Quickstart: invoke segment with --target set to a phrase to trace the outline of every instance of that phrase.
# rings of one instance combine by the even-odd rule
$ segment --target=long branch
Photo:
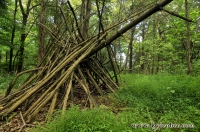
[[[95,47],[95,48],[90,54],[90,56],[93,55],[100,50],[110,44],[115,40],[118,38],[130,29],[135,26],[139,23],[153,14],[160,10],[160,8],[165,6],[171,2],[172,1],[174,0],[162,0],[162,1],[158,3],[154,6],[149,9],[143,13],[136,19],[131,22],[119,30],[113,35],[108,38],[104,41],[103,41],[98,45],[100,46]]]
[[[188,22],[192,22],[195,23],[195,22],[189,19],[179,15],[180,14],[177,14],[173,12],[167,10],[161,7],[160,9],[174,16],[184,20]]]

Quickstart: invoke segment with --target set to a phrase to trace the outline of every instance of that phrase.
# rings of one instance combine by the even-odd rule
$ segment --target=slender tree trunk
[[[108,48],[107,49],[110,61],[114,74],[115,80],[118,85],[119,82],[117,76],[117,69],[115,64],[117,64],[113,61],[115,60],[113,58],[116,56],[113,56],[112,51],[112,49],[110,45],[106,47]]]
[[[87,2],[86,7],[87,5],[86,10],[86,18],[84,19],[86,19],[84,23],[84,29],[83,27],[85,34],[84,32],[83,37],[84,39],[88,38],[89,25],[89,21],[91,9],[91,0],[87,0]]]
[[[186,21],[186,25],[187,31],[186,29],[187,32],[186,37],[187,37],[186,41],[186,45],[187,49],[186,47],[187,57],[187,74],[191,74],[192,70],[191,72],[191,54],[190,39],[190,22]],[[189,11],[188,2],[189,1],[185,0],[185,9],[186,13],[185,11],[186,14],[186,18],[189,19]]]
[[[8,72],[11,73],[13,70],[13,64],[12,66],[13,62],[12,64],[13,60],[12,62],[13,58],[13,47],[10,48],[10,53],[9,66]]]
[[[91,0],[82,0],[81,13],[80,17],[82,18],[80,22],[81,22],[82,28],[82,36],[84,40],[88,38],[89,23],[90,14],[91,10]]]
[[[15,6],[14,15],[13,20],[14,18],[14,23],[12,28],[11,43],[10,52],[9,67],[8,72],[12,72],[13,70],[13,60],[12,62],[13,58],[13,47],[14,43],[15,33],[16,25],[15,27],[16,17],[17,9],[18,5],[16,4],[18,4],[18,0],[15,0]]]
[[[145,25],[143,21],[142,23],[142,42],[144,40],[145,36]],[[141,44],[140,57],[144,57],[145,55],[144,46],[142,45]],[[143,61],[141,65],[141,70],[139,71],[144,72],[145,70],[145,60],[142,60]],[[141,62],[141,58],[140,61]]]
[[[18,60],[17,64],[18,62],[17,69],[17,73],[21,72],[23,67],[24,59],[24,43],[26,36],[26,34],[21,34],[21,41],[20,39],[21,43],[19,51]]]
[[[39,36],[38,35],[39,39],[38,52],[38,64],[40,64],[44,55],[45,49],[45,35],[46,37],[45,32],[45,28],[41,25],[45,25],[46,23],[46,0],[41,0],[41,8],[39,20],[39,34],[38,32]]]
[[[80,20],[81,30],[82,32],[81,33],[83,34],[83,24],[85,17],[85,0],[82,0],[81,8],[80,13]]]
[[[124,70],[126,74],[127,72],[127,67],[129,56],[129,46],[128,48],[128,52],[127,50],[126,57],[124,66]]]
[[[160,58],[161,60],[160,55],[160,50],[161,46],[162,45],[158,44],[159,53],[157,55],[157,62],[156,73],[158,73],[160,69],[160,63],[159,65],[160,62]],[[160,21],[158,21],[158,31],[159,37],[162,41],[162,35],[160,27]]]
[[[27,34],[25,30],[26,28],[28,18],[29,14],[31,0],[28,0],[26,11],[25,12],[24,8],[22,4],[22,2],[23,1],[19,0],[20,7],[22,14],[22,32],[20,42],[21,43],[20,46],[19,50],[18,59],[17,64],[18,62],[17,67],[17,71],[18,73],[22,71],[24,60],[24,45]]]
[[[150,65],[151,69],[150,74],[154,74],[155,58],[156,56],[154,52],[155,48],[153,44],[153,52],[151,52],[152,56],[151,63],[151,67]],[[156,18],[157,17],[155,13],[152,17],[153,17],[153,39],[154,37],[153,43],[155,43],[155,39],[157,39],[156,36],[156,31],[157,33],[156,29],[157,31],[156,26],[156,21],[157,23]]]
[[[133,42],[134,34],[136,27],[136,26],[132,28],[131,31],[131,35],[129,44],[128,49],[126,56],[125,64],[124,68],[125,66],[125,72],[127,72],[126,70],[128,61],[129,58],[129,68],[128,72],[130,73],[132,73],[133,69],[133,63],[132,65],[133,61]],[[135,6],[134,2],[136,1],[132,1],[132,6],[131,4],[130,10],[133,11],[134,9],[134,4]]]
[[[133,42],[134,34],[136,27],[133,27],[131,31],[131,35],[129,45],[129,53],[130,51],[129,58],[129,73],[132,73],[133,67],[132,60],[133,62]]]

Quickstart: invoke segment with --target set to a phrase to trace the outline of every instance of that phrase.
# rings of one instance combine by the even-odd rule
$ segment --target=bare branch
[[[75,21],[78,32],[82,40],[84,41],[84,40],[79,27],[77,17],[76,19],[76,15],[74,11],[74,10],[69,1],[67,1],[67,2],[69,6],[71,11],[72,11]]]
[[[179,15],[180,14],[173,13],[175,12],[169,11],[167,10],[162,7],[160,7],[160,9],[172,15],[182,19],[186,21],[195,23],[197,23],[184,17]]]
[[[21,11],[23,15],[27,15],[26,14],[24,10],[24,6],[23,8],[22,2],[23,1],[19,0],[19,3]]]

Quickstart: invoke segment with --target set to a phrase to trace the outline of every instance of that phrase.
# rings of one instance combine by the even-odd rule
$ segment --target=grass
[[[112,94],[108,96],[112,99],[112,103],[109,108],[101,106],[97,108],[90,110],[81,110],[77,105],[67,110],[65,117],[61,118],[59,110],[55,115],[57,116],[53,120],[43,125],[38,125],[38,127],[31,131],[36,132],[133,132],[149,132],[153,131],[160,132],[195,132],[200,131],[200,82],[199,84],[200,77],[193,77],[185,75],[168,75],[164,74],[154,75],[138,75],[122,74],[121,77],[123,83],[120,90],[116,91],[115,95]],[[162,128],[161,124],[171,124],[169,123],[178,124],[192,124],[196,127],[192,128]],[[158,123],[160,125],[158,128]]]
[[[149,120],[148,123],[152,122],[157,123],[169,123],[171,122],[177,124],[194,124],[196,128],[190,129],[182,129],[182,131],[200,131],[200,103],[199,105],[200,99],[200,93],[199,91],[200,85],[199,83],[200,77],[196,77],[175,75],[165,75],[159,74],[161,75],[153,75],[149,76],[145,75],[122,75],[122,80],[124,81],[124,85],[122,89],[118,91],[116,96],[113,98],[115,103],[114,104],[118,107],[131,107],[134,109],[139,109],[143,111],[147,109],[146,115],[145,113],[142,114],[148,116]],[[160,129],[163,131],[173,131],[166,129]],[[174,131],[178,131],[175,128]]]

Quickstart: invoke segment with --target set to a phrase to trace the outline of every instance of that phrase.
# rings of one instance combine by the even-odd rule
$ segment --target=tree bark
[[[46,0],[41,0],[41,8],[39,20],[39,34],[38,39],[39,37],[38,52],[38,64],[40,64],[44,55],[45,49],[45,35],[46,37],[45,32],[45,28],[41,25],[45,25],[46,21]]]
[[[186,21],[186,26],[187,30],[185,31],[187,31],[186,38],[186,46],[187,48],[186,47],[187,59],[187,74],[191,74],[192,70],[191,72],[191,54],[190,39],[190,22]],[[189,11],[188,2],[189,1],[185,0],[185,7],[186,19],[189,19]]]
[[[81,22],[80,20],[82,27],[82,33],[81,33],[84,40],[87,38],[88,38],[89,23],[90,14],[91,10],[91,0],[82,0],[81,13],[80,18],[81,16]]]

